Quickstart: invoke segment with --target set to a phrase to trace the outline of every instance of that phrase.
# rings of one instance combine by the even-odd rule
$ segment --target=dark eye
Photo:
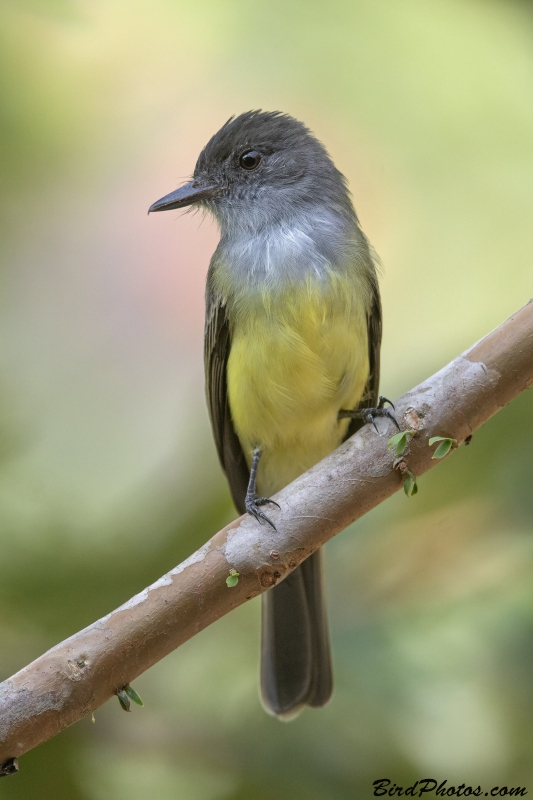
[[[261,156],[256,150],[250,150],[243,153],[240,158],[239,162],[241,167],[247,170],[252,170],[256,168],[260,162]]]

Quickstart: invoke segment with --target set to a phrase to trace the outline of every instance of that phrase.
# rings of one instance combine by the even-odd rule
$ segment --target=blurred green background
[[[533,279],[533,6],[509,0],[198,0],[0,0],[0,389],[0,679],[6,678],[52,645],[103,615],[173,567],[234,515],[213,447],[203,397],[203,284],[218,233],[211,221],[194,215],[145,215],[149,205],[189,176],[201,147],[229,116],[251,108],[282,109],[305,121],[325,144],[349,181],[362,224],[383,261],[384,334],[382,392],[392,399],[439,368],[530,299]],[[397,495],[327,546],[327,570],[337,689],[330,705],[284,725],[266,716],[258,703],[259,601],[249,603],[190,641],[134,683],[146,706],[126,716],[116,700],[20,760],[21,773],[0,783],[0,800],[233,800],[367,798],[379,777],[404,785],[424,776],[459,783],[533,787],[533,404],[528,391],[492,420],[460,451],[421,480],[417,498]]]

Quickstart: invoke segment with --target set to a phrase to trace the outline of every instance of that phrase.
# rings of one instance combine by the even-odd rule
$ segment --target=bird
[[[325,148],[305,124],[284,112],[253,110],[232,117],[215,133],[200,153],[191,180],[152,204],[148,213],[192,206],[210,213],[219,225],[220,239],[209,265],[206,284],[205,363],[207,402],[217,451],[237,512],[251,514],[268,529],[275,526],[265,507],[276,503],[270,497],[322,459],[366,423],[382,416],[393,418],[387,399],[378,395],[382,317],[376,257],[361,227],[345,180]],[[333,688],[331,650],[323,582],[322,554],[319,549],[262,596],[260,693],[265,711],[285,721],[295,718],[305,706],[320,707],[329,701]]]

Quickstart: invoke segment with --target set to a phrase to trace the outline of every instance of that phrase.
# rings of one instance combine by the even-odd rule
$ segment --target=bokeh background
[[[200,148],[229,116],[251,108],[282,109],[306,121],[349,179],[359,216],[383,263],[384,329],[382,391],[392,399],[439,368],[529,300],[533,291],[533,5],[509,0],[168,0],[0,0],[0,389],[0,678],[4,679],[48,648],[117,606],[186,557],[235,514],[215,454],[203,398],[203,284],[218,232],[211,220],[176,212],[147,217],[147,207],[190,175]],[[384,776],[403,786],[425,776],[460,784],[533,787],[533,402],[527,391],[476,434],[473,441],[421,480],[419,494],[410,500],[400,493],[327,545],[327,568],[337,691],[326,710],[306,712],[288,726],[266,716],[258,703],[259,601],[250,602],[193,639],[134,682],[146,705],[125,715],[115,700],[20,760],[21,773],[0,783],[1,800],[230,800],[367,798],[373,781]]]

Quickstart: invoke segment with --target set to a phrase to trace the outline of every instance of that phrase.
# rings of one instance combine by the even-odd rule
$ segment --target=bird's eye
[[[241,167],[247,170],[252,170],[256,168],[260,162],[261,156],[256,150],[250,150],[243,153],[240,157],[239,163]]]

